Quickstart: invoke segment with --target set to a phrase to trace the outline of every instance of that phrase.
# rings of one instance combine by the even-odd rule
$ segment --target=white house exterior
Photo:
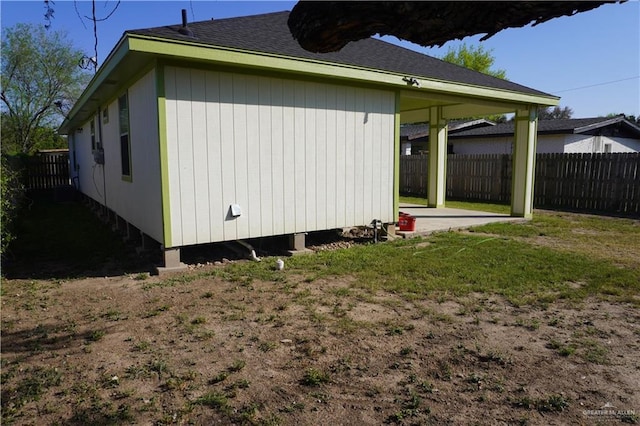
[[[79,190],[87,196],[114,211],[123,219],[157,241],[163,241],[162,187],[158,135],[158,116],[156,90],[156,70],[150,70],[119,95],[126,94],[129,102],[130,148],[131,169],[130,178],[121,173],[121,162],[119,98],[112,99],[86,121],[69,134],[70,156],[72,179]],[[94,152],[103,151],[104,159],[103,165],[95,161]]]
[[[389,223],[395,220],[393,201],[393,143],[395,108],[395,94],[390,91],[284,79],[173,67],[167,67],[164,74],[166,105],[168,177],[170,199],[179,201],[170,205],[172,244],[186,245],[316,231],[370,223],[373,218]],[[233,203],[241,207],[242,214],[233,220],[228,210]],[[367,157],[366,161],[353,161],[364,151]]]
[[[287,12],[144,29],[126,32],[72,109],[59,130],[69,136],[73,180],[80,192],[103,206],[113,216],[161,244],[166,268],[180,267],[180,246],[280,235],[291,235],[294,249],[304,245],[304,232],[365,225],[376,219],[392,225],[398,219],[400,122],[430,121],[431,151],[436,153],[430,177],[430,206],[441,207],[444,203],[447,121],[475,114],[515,112],[520,124],[513,132],[519,154],[514,159],[513,215],[531,217],[532,206],[533,155],[538,105],[557,105],[557,97],[472,71],[379,40],[367,39],[349,44],[340,52],[324,55],[303,51],[291,37],[286,24]]]

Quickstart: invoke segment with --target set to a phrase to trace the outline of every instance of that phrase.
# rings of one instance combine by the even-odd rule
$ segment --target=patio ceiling
[[[487,115],[512,113],[518,109],[532,104],[557,105],[559,99],[550,99],[542,100],[517,101],[513,99],[499,99],[499,96],[507,96],[498,92],[495,93],[495,98],[463,96],[427,91],[420,92],[416,91],[402,90],[400,97],[400,111],[401,123],[404,124],[428,121],[429,110],[434,107],[442,107],[442,118],[449,120]]]

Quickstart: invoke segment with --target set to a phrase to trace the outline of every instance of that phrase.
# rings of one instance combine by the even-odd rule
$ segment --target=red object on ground
[[[399,221],[398,223],[400,232],[401,231],[415,231],[415,226],[416,218],[406,213],[400,212],[399,215]]]

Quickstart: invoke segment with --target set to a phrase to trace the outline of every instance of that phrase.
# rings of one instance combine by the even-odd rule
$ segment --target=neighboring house
[[[416,155],[423,154],[428,152],[428,140],[430,128],[428,123],[422,123],[418,124],[405,124],[400,127],[401,150],[401,155]],[[448,122],[448,133],[449,135],[466,130],[495,125],[493,121],[482,119],[454,121]],[[453,146],[448,143],[448,154]]]
[[[600,118],[539,120],[538,124],[537,153],[611,153],[640,152],[640,127],[620,116],[616,117]],[[493,126],[466,130],[450,135],[449,142],[453,154],[510,154],[512,150],[514,124],[512,122]]]
[[[558,104],[558,97],[459,67],[373,38],[351,43],[337,53],[317,54],[303,50],[292,37],[287,26],[288,12],[188,23],[184,10],[182,24],[125,32],[61,125],[60,132],[69,136],[73,180],[83,194],[106,207],[112,216],[162,244],[166,268],[181,267],[180,248],[188,245],[289,234],[293,249],[303,248],[305,232],[370,224],[373,218],[392,225],[398,219],[400,123],[430,121],[430,150],[434,163],[430,170],[429,205],[436,207],[444,206],[447,133],[447,121],[472,116],[515,112],[521,123],[514,135],[520,154],[514,161],[513,215],[531,217],[533,162],[530,152],[535,145],[536,108]]]

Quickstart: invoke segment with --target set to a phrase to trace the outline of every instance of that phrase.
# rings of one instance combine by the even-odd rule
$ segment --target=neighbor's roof
[[[449,121],[448,124],[448,134],[459,132],[478,127],[495,126],[495,122],[482,118],[481,119]],[[401,139],[413,140],[429,136],[430,127],[428,122],[425,123],[400,125],[400,133]]]
[[[500,79],[459,66],[377,39],[370,38],[349,43],[341,51],[322,54],[309,52],[301,47],[291,34],[287,24],[289,11],[274,13],[189,23],[188,28],[193,32],[194,38],[180,33],[181,24],[127,31],[126,34],[149,36],[160,38],[201,43],[216,46],[329,62],[405,74],[409,76],[445,81],[505,90],[533,95],[552,96],[546,93],[505,80]]]
[[[538,134],[576,134],[587,133],[611,126],[619,127],[630,134],[640,138],[640,128],[626,119],[622,116],[617,116],[613,117],[582,118],[578,119],[557,119],[539,120],[538,125]],[[450,137],[454,138],[471,138],[488,137],[513,136],[514,132],[514,121],[506,123],[498,124],[494,126],[476,128],[456,133]]]

